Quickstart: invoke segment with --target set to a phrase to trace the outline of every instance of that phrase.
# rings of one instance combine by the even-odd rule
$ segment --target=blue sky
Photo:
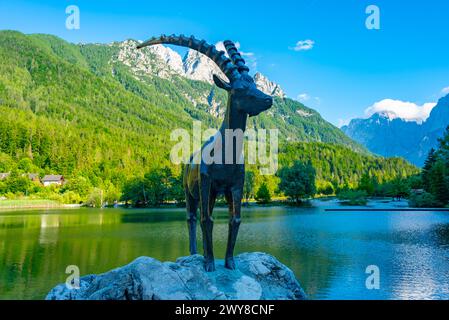
[[[143,40],[154,35],[176,33],[193,34],[212,43],[227,39],[240,42],[242,51],[254,53],[251,61],[257,63],[257,70],[282,86],[289,97],[297,99],[300,94],[304,103],[320,112],[324,118],[337,125],[344,120],[364,115],[365,109],[384,99],[398,100],[419,105],[437,101],[443,94],[443,89],[449,87],[449,1],[441,0],[410,1],[398,0],[365,0],[239,1],[188,1],[184,0],[156,1],[98,1],[64,0],[45,1],[1,0],[0,5],[0,29],[11,29],[29,33],[51,33],[72,42],[108,42],[130,38]],[[66,15],[65,10],[68,5],[78,5],[81,13],[81,30],[66,30],[65,25]],[[377,5],[380,10],[380,30],[368,30],[365,26],[365,21],[368,16],[365,12],[367,5]],[[312,40],[314,44],[310,50],[293,51],[297,41]]]

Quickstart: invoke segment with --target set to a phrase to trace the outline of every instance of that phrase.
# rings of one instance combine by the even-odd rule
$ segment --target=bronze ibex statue
[[[193,37],[178,36],[172,35],[167,37],[163,35],[149,40],[140,44],[138,48],[159,44],[171,44],[190,48],[204,54],[215,62],[229,80],[228,82],[213,74],[214,84],[228,92],[228,101],[224,121],[218,133],[220,137],[214,136],[202,146],[202,151],[206,149],[221,150],[220,155],[214,154],[214,163],[208,163],[198,157],[202,152],[192,155],[184,173],[184,187],[186,195],[187,219],[191,254],[197,254],[196,241],[197,210],[200,206],[201,225],[205,263],[205,270],[209,272],[215,271],[212,236],[213,224],[212,212],[218,194],[224,194],[229,207],[230,217],[228,239],[225,261],[225,268],[235,269],[233,254],[236,240],[241,220],[241,205],[245,174],[244,163],[240,159],[243,141],[242,139],[235,139],[234,135],[228,135],[229,131],[245,131],[248,116],[255,116],[271,107],[273,103],[272,97],[257,89],[253,78],[248,74],[249,70],[234,43],[230,41],[224,41],[224,45],[228,55],[202,40],[198,40]],[[221,148],[215,148],[218,142]],[[221,137],[224,137],[224,145]]]

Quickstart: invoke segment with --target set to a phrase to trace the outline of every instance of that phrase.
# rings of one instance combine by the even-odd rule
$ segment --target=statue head
[[[236,68],[238,72],[236,73],[232,73],[228,83],[216,75],[213,76],[214,82],[217,86],[229,92],[231,103],[231,108],[237,109],[236,111],[242,112],[247,114],[250,116],[255,116],[271,107],[273,103],[273,98],[259,90],[256,85],[253,78],[248,74],[249,69],[246,65],[244,60],[235,45],[232,41],[227,40],[223,42],[229,57]]]
[[[214,83],[220,88],[226,90],[229,94],[231,111],[236,111],[251,116],[255,116],[268,109],[273,105],[273,98],[259,90],[256,85],[253,78],[248,74],[249,70],[234,43],[228,40],[223,42],[228,56],[227,58],[224,51],[218,51],[214,45],[209,45],[203,40],[198,40],[193,37],[177,36],[173,35],[169,36],[162,35],[161,37],[153,38],[139,45],[138,48],[142,48],[149,45],[159,44],[163,43],[168,44],[172,44],[187,47],[197,51],[207,56],[214,61],[223,73],[225,74],[229,81],[224,80],[217,75],[213,76]]]
[[[236,111],[248,114],[250,116],[255,116],[271,107],[273,103],[273,98],[258,89],[252,77],[246,74],[239,78],[227,82],[216,75],[213,76],[214,83],[220,88],[228,91],[230,98],[230,106]]]

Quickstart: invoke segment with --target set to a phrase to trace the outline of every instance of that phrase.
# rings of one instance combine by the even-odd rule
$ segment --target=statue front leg
[[[206,176],[202,174],[200,181],[200,203],[201,225],[202,232],[203,238],[203,244],[205,264],[205,269],[207,272],[211,272],[215,271],[215,267],[213,249],[213,242],[212,238],[213,226],[213,222],[212,213],[210,209],[210,201],[214,199],[211,189],[211,183],[210,179]]]
[[[243,195],[243,188],[237,188],[232,190],[231,189],[231,193],[232,213],[230,209],[230,215],[228,235],[228,240],[225,261],[225,267],[229,269],[234,270],[235,269],[234,254],[234,249],[239,229],[241,222],[241,203]]]
[[[184,192],[186,193],[186,198],[187,218],[187,222],[189,238],[189,250],[191,255],[197,254],[196,236],[197,216],[197,212],[198,204],[199,200],[192,197],[188,189]]]

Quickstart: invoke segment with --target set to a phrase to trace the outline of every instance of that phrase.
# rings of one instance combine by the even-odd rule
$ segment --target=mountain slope
[[[342,127],[342,131],[350,137],[365,146],[373,153],[388,157],[400,156],[419,166],[422,166],[430,149],[436,147],[438,142],[438,138],[441,138],[445,129],[449,124],[449,95],[440,99],[438,103],[433,109],[428,119],[424,122],[420,124],[415,122],[408,122],[398,118],[391,120],[385,115],[379,114],[375,114],[368,119],[353,119],[348,126]]]
[[[114,168],[148,167],[154,161],[167,162],[170,130],[181,127],[188,128],[191,124],[191,119],[184,109],[156,90],[153,94],[153,100],[157,100],[159,104],[154,104],[128,91],[116,81],[98,77],[82,66],[83,59],[73,64],[58,57],[38,40],[15,32],[2,32],[0,36],[0,99],[1,113],[0,150],[13,157],[29,156],[39,168],[49,168],[68,174],[75,169],[81,170],[94,168],[104,172]]]

